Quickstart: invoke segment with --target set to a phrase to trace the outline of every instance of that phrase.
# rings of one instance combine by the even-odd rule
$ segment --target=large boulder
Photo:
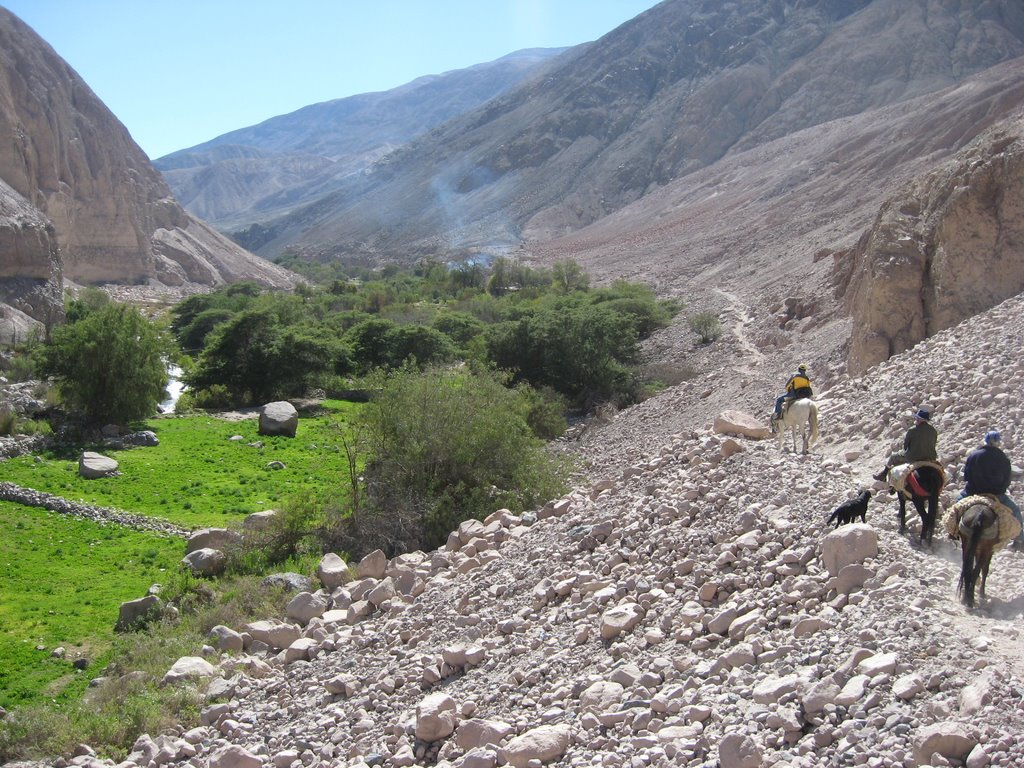
[[[298,412],[292,404],[286,401],[276,401],[265,405],[260,409],[258,430],[259,434],[272,436],[277,435],[295,437],[298,421]]]
[[[205,528],[194,531],[186,541],[186,554],[205,548],[223,550],[241,542],[241,537],[237,532],[223,528]]]
[[[86,451],[81,454],[79,461],[79,473],[83,478],[90,479],[94,479],[112,476],[117,474],[119,465],[117,461],[98,453],[89,451]]]
[[[559,759],[564,755],[571,743],[572,734],[569,725],[545,725],[530,730],[511,740],[503,750],[504,759],[515,768],[526,768],[534,759],[542,763],[548,763]]]
[[[348,565],[341,557],[334,553],[327,553],[322,558],[317,569],[317,576],[326,590],[332,590],[348,582],[351,578]]]
[[[149,595],[133,600],[124,602],[120,605],[118,621],[115,626],[115,631],[129,631],[137,627],[158,613],[162,607],[162,601],[155,595]]]
[[[201,657],[181,657],[164,676],[161,682],[165,685],[201,678],[209,678],[219,676],[219,670]]]
[[[766,426],[753,416],[747,413],[736,410],[725,410],[714,419],[713,431],[718,434],[726,434],[747,437],[755,439],[765,439],[771,435],[770,427]]]
[[[245,628],[246,632],[255,640],[262,642],[276,650],[281,650],[288,647],[301,636],[301,631],[296,625],[273,619],[251,622]]]
[[[226,566],[227,558],[223,551],[211,548],[204,548],[188,553],[182,560],[183,564],[191,570],[196,576],[209,577],[216,576],[222,573]]]
[[[434,742],[445,738],[453,733],[458,722],[455,701],[445,693],[433,693],[422,699],[416,708],[415,736],[423,742]]]
[[[869,524],[856,523],[841,527],[826,535],[822,542],[822,562],[829,574],[836,577],[847,565],[860,564],[878,555],[878,534]]]

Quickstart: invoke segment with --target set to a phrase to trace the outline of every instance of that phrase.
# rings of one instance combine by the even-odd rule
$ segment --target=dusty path
[[[737,372],[747,375],[753,375],[758,367],[765,362],[765,356],[751,340],[748,330],[755,320],[749,308],[736,294],[721,288],[715,288],[714,292],[722,297],[727,301],[728,305],[724,311],[727,321],[727,326],[734,337],[738,348],[739,355],[735,358],[734,363]]]

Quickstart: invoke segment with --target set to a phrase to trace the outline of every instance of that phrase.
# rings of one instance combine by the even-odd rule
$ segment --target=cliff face
[[[0,344],[14,344],[25,341],[34,325],[32,319],[48,327],[62,312],[62,282],[59,255],[52,224],[21,196],[0,179]]]
[[[941,167],[915,181],[909,188],[891,198],[882,208],[873,225],[861,238],[849,259],[850,285],[846,295],[854,323],[848,367],[854,375],[1024,290],[1024,112],[996,126]]]
[[[1,271],[5,279],[53,279],[54,243],[58,249],[64,277],[82,283],[145,283],[218,285],[231,279],[249,278],[280,287],[291,285],[294,276],[248,253],[188,215],[174,199],[168,187],[123,126],[70,67],[24,23],[0,7],[0,137],[0,177],[7,185],[8,212],[2,235],[6,247]],[[26,229],[10,222],[35,220],[35,227],[49,225],[49,243],[45,246]]]

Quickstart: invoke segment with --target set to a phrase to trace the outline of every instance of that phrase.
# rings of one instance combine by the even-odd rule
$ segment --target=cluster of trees
[[[64,402],[92,423],[126,423],[148,417],[163,397],[168,359],[181,361],[194,406],[236,406],[301,396],[314,387],[328,390],[362,388],[374,393],[357,424],[349,424],[341,440],[349,454],[353,481],[342,505],[301,505],[301,514],[282,516],[289,523],[279,542],[310,533],[326,545],[357,552],[379,547],[392,551],[438,545],[459,522],[504,507],[523,509],[555,496],[564,486],[567,469],[543,444],[565,430],[567,407],[588,408],[603,402],[630,403],[641,395],[635,368],[640,340],[669,322],[678,307],[656,299],[648,288],[623,282],[595,289],[578,265],[567,262],[539,271],[500,258],[487,274],[478,264],[450,268],[432,262],[407,273],[394,268],[346,275],[335,271],[324,286],[306,285],[290,294],[267,291],[245,282],[186,299],[171,309],[166,330],[130,306],[111,303],[95,292],[69,304],[66,322],[35,355],[40,373],[57,381]],[[321,517],[314,530],[300,522],[312,510]]]
[[[669,321],[678,308],[655,298],[647,287],[621,282],[607,288],[590,289],[586,274],[571,261],[547,270],[536,270],[499,258],[487,278],[479,266],[446,267],[432,262],[407,273],[391,268],[363,276],[335,277],[323,288],[306,288],[290,295],[263,293],[252,284],[241,284],[187,299],[172,310],[171,328],[183,350],[196,358],[186,378],[200,404],[252,403],[295,395],[310,387],[345,388],[344,380],[381,368],[394,370],[412,362],[421,369],[462,360],[479,368],[495,368],[512,373],[512,381],[559,394],[576,407],[586,408],[603,401],[634,402],[641,393],[634,371],[639,341]]]

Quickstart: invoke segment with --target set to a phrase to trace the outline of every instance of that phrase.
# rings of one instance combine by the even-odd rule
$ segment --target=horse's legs
[[[980,587],[980,596],[983,600],[985,597],[985,589],[991,561],[992,557],[993,551],[991,546],[986,546],[985,552],[980,555],[981,578]]]
[[[926,542],[929,546],[931,545],[938,512],[938,505],[939,501],[937,492],[930,494],[927,504],[927,516],[925,517],[923,513],[923,501],[922,504],[922,541]]]
[[[958,588],[961,594],[961,601],[969,608],[973,608],[975,604],[974,599],[975,586],[977,577],[977,569],[975,559],[975,542],[965,539],[961,539],[962,551],[962,566]]]
[[[899,504],[898,523],[899,521],[899,533],[905,533],[906,529],[906,500],[904,496],[901,492],[897,491],[897,496]]]
[[[915,495],[912,495],[912,502],[919,516],[921,523],[921,527],[919,539],[920,543],[925,544],[930,543],[931,535],[928,512],[925,505],[925,500]]]

